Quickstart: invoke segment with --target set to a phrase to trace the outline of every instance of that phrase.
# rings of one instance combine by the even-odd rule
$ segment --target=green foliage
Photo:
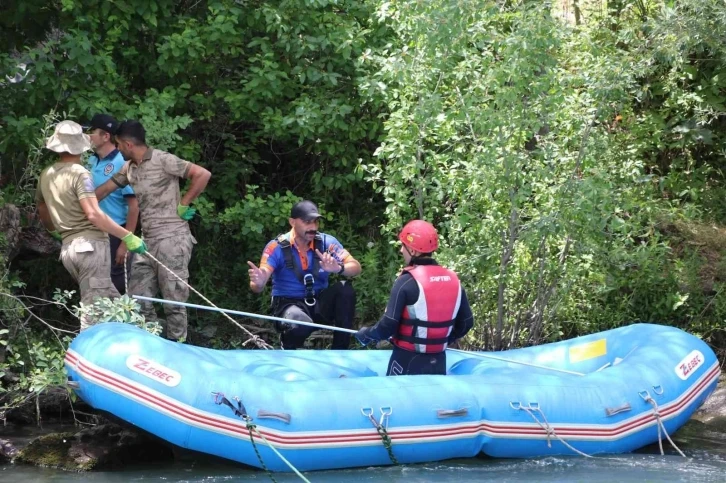
[[[645,154],[657,137],[657,124],[640,123],[644,87],[638,73],[651,70],[642,36],[633,35],[640,19],[613,32],[608,23],[571,31],[549,15],[548,6],[514,1],[503,7],[493,2],[404,2],[382,3],[377,15],[398,35],[394,47],[371,53],[370,59],[378,68],[365,85],[372,96],[381,97],[391,110],[385,124],[386,135],[376,153],[380,161],[362,165],[370,180],[387,202],[387,230],[392,234],[407,218],[420,217],[435,221],[446,241],[440,259],[463,275],[479,324],[469,341],[480,346],[498,348],[529,344],[611,327],[634,319],[675,322],[690,300],[680,287],[681,278],[667,241],[657,230],[657,220],[681,208],[661,198],[662,186],[674,180],[657,176]],[[707,135],[703,128],[694,133],[683,128],[673,131],[703,143]],[[683,195],[692,196],[703,188],[691,182]],[[683,92],[679,98],[693,109],[694,97]],[[688,174],[683,165],[673,171]],[[706,117],[692,123],[702,127]]]
[[[41,148],[57,111],[83,121],[99,110],[145,123],[150,143],[207,167],[214,177],[195,205],[202,217],[191,226],[198,242],[192,262],[190,283],[220,306],[266,313],[270,294],[254,295],[249,292],[246,260],[257,262],[265,242],[286,229],[290,205],[301,198],[314,199],[327,216],[321,229],[338,237],[363,266],[363,274],[353,282],[358,293],[357,322],[378,320],[401,260],[389,242],[407,219],[421,217],[435,222],[443,239],[439,260],[460,273],[478,320],[468,342],[479,347],[511,347],[601,330],[640,319],[683,326],[716,344],[723,344],[724,276],[707,268],[722,265],[724,251],[690,231],[725,223],[723,170],[726,49],[721,26],[726,18],[726,5],[718,0],[685,0],[678,2],[617,2],[605,10],[584,5],[578,26],[551,15],[549,3],[525,1],[368,0],[249,2],[218,0],[187,2],[130,0],[119,5],[97,0],[65,0],[51,5],[31,0],[0,8],[0,133],[3,198],[32,213],[32,193],[40,167],[50,158]],[[124,309],[105,304],[90,310],[106,318],[125,317]],[[189,319],[201,326],[213,315],[192,313]],[[21,274],[21,283],[42,277],[39,273]]]
[[[80,303],[78,307],[74,306],[75,314],[79,319],[86,317],[95,323],[115,322],[126,323],[140,328],[152,334],[157,335],[162,332],[162,326],[156,321],[146,321],[144,317],[140,312],[140,305],[133,299],[127,295],[123,295],[114,299],[104,297],[99,297],[90,305]]]

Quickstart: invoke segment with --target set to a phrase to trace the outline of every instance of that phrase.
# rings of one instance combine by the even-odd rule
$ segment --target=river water
[[[619,482],[705,482],[724,483],[726,479],[726,440],[721,447],[711,447],[707,450],[701,449],[684,450],[687,459],[675,454],[662,455],[643,453],[589,458],[579,457],[548,457],[539,459],[517,460],[485,459],[457,460],[428,464],[354,469],[338,471],[309,472],[304,475],[312,483],[344,483],[379,482],[434,483],[468,481],[485,482],[568,482],[604,483]],[[259,482],[272,481],[264,471],[252,470],[222,461],[198,461],[190,460],[149,466],[130,467],[111,472],[71,473],[53,469],[7,464],[0,467],[0,482],[25,483],[75,483],[84,482],[107,483],[134,482],[193,482],[206,483]],[[275,481],[289,483],[303,481],[294,474],[274,474]]]

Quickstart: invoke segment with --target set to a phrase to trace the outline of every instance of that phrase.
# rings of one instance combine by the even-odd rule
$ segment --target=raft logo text
[[[131,370],[170,387],[175,387],[181,382],[181,374],[152,360],[134,354],[127,357],[126,362],[126,366]]]
[[[675,368],[676,373],[680,379],[685,380],[689,378],[696,369],[704,363],[704,356],[699,350],[694,350],[683,359],[679,363]]]

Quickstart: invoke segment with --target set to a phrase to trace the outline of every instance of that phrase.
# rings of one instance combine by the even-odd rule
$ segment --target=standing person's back
[[[88,135],[84,134],[80,125],[72,121],[62,121],[56,126],[54,134],[46,142],[46,148],[59,154],[59,161],[41,172],[36,195],[36,201],[41,221],[49,231],[58,233],[62,239],[61,260],[68,272],[78,282],[82,304],[92,304],[97,297],[117,297],[119,293],[112,284],[110,273],[109,233],[122,239],[130,251],[141,253],[147,251],[143,241],[114,222],[100,210],[95,193],[95,187],[90,174],[81,164],[81,154],[91,148]],[[81,331],[93,323],[86,316],[81,321]]]
[[[78,237],[93,240],[108,241],[108,235],[90,222],[82,208],[79,200],[89,197],[95,197],[94,186],[89,171],[78,163],[56,162],[41,172],[39,183],[40,200],[44,200],[47,205],[50,216],[57,231],[61,236],[64,244],[68,244]]]

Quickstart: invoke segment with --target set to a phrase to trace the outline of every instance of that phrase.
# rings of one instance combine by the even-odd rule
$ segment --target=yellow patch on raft
[[[607,354],[606,339],[601,339],[596,341],[569,347],[569,359],[571,363],[579,362],[602,356]]]

